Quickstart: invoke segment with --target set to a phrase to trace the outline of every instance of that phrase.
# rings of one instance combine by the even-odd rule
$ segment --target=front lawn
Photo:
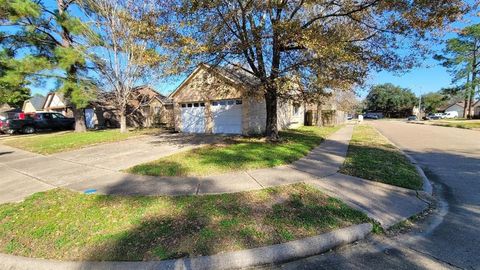
[[[117,129],[111,129],[107,130],[89,131],[83,133],[69,132],[33,135],[34,136],[17,137],[10,138],[4,141],[4,144],[32,152],[43,154],[50,154],[77,149],[101,143],[121,141],[132,137],[158,131],[154,129],[146,129],[131,131],[126,133],[122,133]]]
[[[57,189],[35,194],[20,203],[0,205],[0,252],[30,257],[67,260],[155,260],[214,254],[275,244],[315,235],[356,224],[370,222],[366,215],[349,207],[337,199],[329,197],[318,190],[305,184],[295,184],[256,191],[229,194],[197,196],[159,197],[136,197],[101,195],[86,195],[61,189]]]
[[[389,142],[373,127],[367,124],[364,124],[356,126],[350,143],[347,156],[344,164],[340,171],[341,173],[388,184],[411,189],[421,189],[423,183],[415,168],[403,154],[393,145]]]
[[[278,143],[271,143],[261,139],[255,138],[247,138],[233,139],[226,145],[213,145],[187,151],[159,159],[159,160],[135,166],[129,169],[128,172],[136,174],[159,176],[201,176],[241,170],[253,169],[277,166],[290,163],[306,155],[312,149],[323,141],[326,137],[339,129],[339,127],[302,127],[297,129],[281,132],[282,142]]]

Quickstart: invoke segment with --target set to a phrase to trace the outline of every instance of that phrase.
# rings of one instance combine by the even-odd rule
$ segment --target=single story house
[[[458,113],[458,117],[462,118],[466,117],[464,114],[465,102],[461,101],[463,102],[460,102],[452,103],[438,109],[439,112],[447,113],[448,112],[452,112],[454,111]],[[474,116],[476,115],[475,111],[475,107],[478,102],[479,101],[472,103],[472,108],[470,113],[473,117]]]
[[[172,101],[175,127],[176,131],[188,133],[233,134],[240,134],[247,135],[264,133],[266,125],[266,103],[263,95],[256,90],[259,85],[258,79],[241,69],[225,67],[212,67],[201,63],[169,96]],[[277,124],[279,129],[304,125],[304,103],[278,100],[278,119]]]
[[[43,110],[43,107],[46,99],[45,96],[41,95],[35,95],[29,99],[24,101],[22,108],[22,111],[25,113],[33,113],[38,112]]]
[[[129,102],[127,110],[127,125],[130,127],[162,127],[173,128],[173,105],[166,97],[160,94],[152,88],[147,86],[139,86],[134,89],[131,100]],[[108,127],[120,127],[120,116],[118,110],[110,100],[108,92],[104,96],[95,101],[90,102],[90,105],[85,108],[84,111],[86,125],[89,129]],[[58,92],[52,92],[47,95],[40,111],[53,112],[58,112],[68,117],[73,117],[72,109],[66,103],[62,94]]]
[[[173,128],[173,104],[164,96],[160,94],[152,88],[148,86],[138,86],[132,92],[132,96],[128,103],[127,112],[127,126],[132,127],[158,127]],[[92,106],[85,109],[85,116],[88,127],[120,127],[120,114],[118,110],[110,100],[111,93],[106,93],[101,99],[101,101],[92,102]]]

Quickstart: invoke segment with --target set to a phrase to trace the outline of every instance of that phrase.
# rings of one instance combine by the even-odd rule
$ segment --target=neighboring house
[[[447,113],[448,112],[452,112],[454,111],[458,113],[458,117],[462,118],[466,117],[464,114],[465,102],[456,102],[458,103],[449,104],[445,106],[438,109],[439,112]],[[472,115],[474,115],[475,104],[479,102],[475,102],[472,107],[471,114]]]
[[[162,127],[173,128],[174,126],[173,104],[167,97],[160,94],[149,86],[138,86],[133,92],[133,96],[129,103],[129,110],[128,112],[130,115],[127,120],[131,126],[140,127]]]
[[[43,106],[45,102],[46,98],[44,96],[40,95],[34,95],[34,96],[24,102],[22,107],[22,111],[26,113],[33,113],[38,112],[43,110]]]
[[[146,86],[139,86],[133,92],[132,97],[128,104],[127,119],[127,125],[130,127],[162,127],[173,128],[173,105],[168,101],[166,97],[160,94],[150,87]],[[106,93],[104,97],[99,100],[91,102],[84,110],[86,126],[90,129],[108,127],[120,127],[120,116],[118,111],[109,97],[110,93]],[[52,92],[47,95],[42,110],[50,112],[59,112],[69,117],[73,116],[72,111],[68,105],[67,107],[62,94],[57,92]]]
[[[477,100],[472,106],[473,110],[472,108],[474,115],[473,113],[474,118],[480,118],[480,100]]]
[[[42,111],[49,112],[55,112],[60,113],[68,117],[73,117],[73,113],[71,109],[67,106],[62,93],[56,92],[50,92],[52,93],[48,93],[46,97],[42,106]]]
[[[237,68],[212,67],[201,63],[170,96],[173,102],[175,122],[175,130],[187,133],[242,134],[246,135],[264,133],[266,124],[266,103],[264,97],[256,90],[259,85],[258,79],[246,72]],[[277,124],[279,129],[304,125],[304,105],[300,103],[278,100],[278,119]]]
[[[338,109],[336,104],[332,101],[335,100],[332,98],[320,107],[317,106],[317,104],[307,104],[306,106],[305,121],[305,125],[309,126],[313,126],[317,125],[322,126],[333,126],[337,125],[342,124],[347,120],[347,114],[343,111]],[[321,117],[319,122],[317,119],[319,112],[321,112]]]

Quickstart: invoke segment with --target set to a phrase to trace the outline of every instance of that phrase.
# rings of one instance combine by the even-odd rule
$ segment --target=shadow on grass
[[[87,256],[89,260],[137,261],[167,259],[209,255],[229,251],[245,249],[285,242],[314,235],[353,224],[368,222],[366,215],[350,208],[337,199],[327,197],[318,191],[303,184],[297,184],[292,186],[267,189],[259,191],[231,194],[162,198],[169,202],[170,207],[147,212],[128,230],[103,237],[105,243],[92,249]],[[100,195],[98,203],[104,205],[106,199],[111,207],[115,207],[116,201]],[[144,206],[155,206],[158,199],[143,198]]]
[[[259,168],[273,167],[294,162],[307,154],[311,150],[325,139],[313,131],[303,130],[301,132],[295,131],[282,132],[282,142],[276,143],[259,141],[259,139],[226,137],[221,145],[218,144],[192,150],[186,153],[181,153],[152,162],[135,166],[128,170],[133,173],[156,176],[179,176],[216,174],[225,172]],[[208,137],[202,136],[203,140]]]

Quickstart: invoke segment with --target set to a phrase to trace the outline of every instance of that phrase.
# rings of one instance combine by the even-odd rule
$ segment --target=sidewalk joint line
[[[8,166],[4,164],[2,164],[0,165],[8,169],[23,175],[31,178],[37,181],[47,185],[53,188],[58,188],[58,186],[51,184],[42,179],[30,174],[19,170],[12,167]]]
[[[200,185],[202,184],[198,183],[196,188],[195,195],[198,195],[199,193]]]
[[[260,182],[247,171],[244,171],[247,175],[253,179],[261,188],[265,188]]]

